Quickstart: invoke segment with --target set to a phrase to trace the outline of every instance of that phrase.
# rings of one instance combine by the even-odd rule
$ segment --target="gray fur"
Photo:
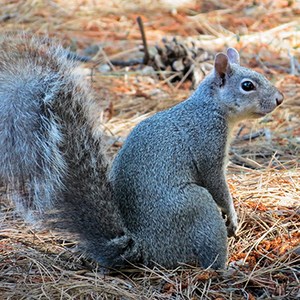
[[[69,61],[65,50],[46,39],[31,38],[25,35],[7,36],[0,40],[0,174],[2,181],[7,184],[13,192],[13,198],[20,210],[35,209],[44,217],[53,222],[55,227],[64,227],[73,232],[78,233],[90,255],[105,266],[123,266],[126,259],[139,260],[138,248],[123,224],[122,218],[113,200],[111,186],[107,179],[108,161],[103,151],[104,146],[99,128],[97,112],[99,110],[84,79],[75,72],[76,65]]]
[[[236,215],[225,177],[225,165],[229,142],[229,135],[235,123],[244,118],[260,116],[272,111],[281,101],[281,94],[261,75],[238,65],[239,57],[236,50],[229,50],[228,55],[220,54],[216,56],[215,69],[201,84],[197,90],[189,99],[170,109],[159,113],[139,124],[130,135],[114,162],[108,180],[109,163],[105,156],[103,143],[96,113],[98,109],[87,84],[75,71],[76,65],[67,59],[67,52],[47,39],[38,39],[20,35],[3,37],[0,42],[0,178],[12,191],[20,211],[37,210],[40,214],[58,226],[79,234],[88,253],[101,264],[109,267],[124,266],[128,262],[150,265],[157,263],[165,267],[174,267],[181,263],[196,264],[205,267],[224,268],[227,255],[227,233],[233,236],[237,225]],[[257,85],[256,92],[247,94],[240,90],[240,81],[247,77]],[[219,209],[228,216],[227,230]]]
[[[230,50],[234,63],[230,64],[228,57],[224,54],[217,54],[215,64],[216,68],[200,85],[193,95],[187,100],[168,110],[158,113],[142,122],[135,127],[114,161],[110,175],[116,197],[128,229],[144,242],[144,246],[147,251],[144,258],[148,264],[152,259],[165,266],[174,267],[180,262],[187,263],[193,261],[205,267],[211,265],[217,269],[225,266],[227,249],[226,228],[219,212],[218,207],[227,215],[228,236],[234,235],[237,228],[237,218],[232,199],[226,182],[225,171],[230,134],[234,125],[242,119],[262,116],[274,110],[283,98],[274,86],[262,75],[238,65],[239,59],[236,51]],[[240,91],[240,82],[245,78],[250,78],[256,85],[256,90],[247,94]]]

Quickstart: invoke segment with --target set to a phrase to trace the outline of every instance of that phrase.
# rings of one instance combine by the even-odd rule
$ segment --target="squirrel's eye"
[[[255,87],[253,83],[250,81],[248,80],[241,83],[241,85],[242,89],[247,92],[251,91],[255,89]]]

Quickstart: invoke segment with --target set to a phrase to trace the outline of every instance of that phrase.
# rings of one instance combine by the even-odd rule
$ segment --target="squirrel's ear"
[[[218,74],[219,76],[223,78],[225,75],[227,71],[228,65],[228,58],[226,54],[222,53],[217,53],[216,58],[215,56],[214,66],[215,70]]]
[[[238,52],[235,48],[228,48],[227,53],[227,55],[229,59],[230,63],[240,64],[240,56]]]

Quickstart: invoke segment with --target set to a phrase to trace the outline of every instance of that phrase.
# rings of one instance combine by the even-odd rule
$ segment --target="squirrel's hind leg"
[[[199,186],[192,184],[188,189],[187,193],[194,202],[192,206],[195,211],[195,214],[193,222],[190,227],[190,238],[192,242],[193,251],[198,258],[200,266],[204,268],[211,267],[215,269],[224,269],[227,259],[227,231],[224,219],[222,217],[220,211],[212,197],[207,190]]]
[[[161,199],[166,205],[157,205],[158,209],[153,209],[153,205],[144,218],[149,221],[140,228],[139,236],[145,243],[147,251],[146,264],[151,266],[153,262],[166,268],[172,268],[176,267],[180,264],[196,265],[204,268],[210,267],[216,269],[224,269],[227,258],[227,232],[225,224],[220,211],[216,203],[210,194],[206,189],[195,184],[189,184],[177,190],[175,193],[168,194],[168,199]]]
[[[227,258],[227,232],[225,222],[222,217],[220,211],[210,193],[204,188],[195,184],[189,184],[180,190],[181,200],[174,201],[174,208],[176,205],[177,213],[175,224],[179,233],[183,228],[185,232],[183,232],[178,237],[178,239],[182,238],[182,243],[186,243],[191,248],[191,252],[196,259],[196,264],[201,267],[206,268],[211,267],[215,269],[224,269]],[[178,194],[177,195],[177,199],[179,199]]]

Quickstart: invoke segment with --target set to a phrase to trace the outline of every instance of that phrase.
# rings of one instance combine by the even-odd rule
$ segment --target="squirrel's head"
[[[229,48],[226,54],[222,53],[218,53],[215,58],[213,75],[218,87],[219,98],[226,107],[230,116],[237,119],[252,118],[259,118],[271,112],[283,102],[283,94],[262,75],[250,69],[240,66],[240,57],[238,52],[233,48]]]

